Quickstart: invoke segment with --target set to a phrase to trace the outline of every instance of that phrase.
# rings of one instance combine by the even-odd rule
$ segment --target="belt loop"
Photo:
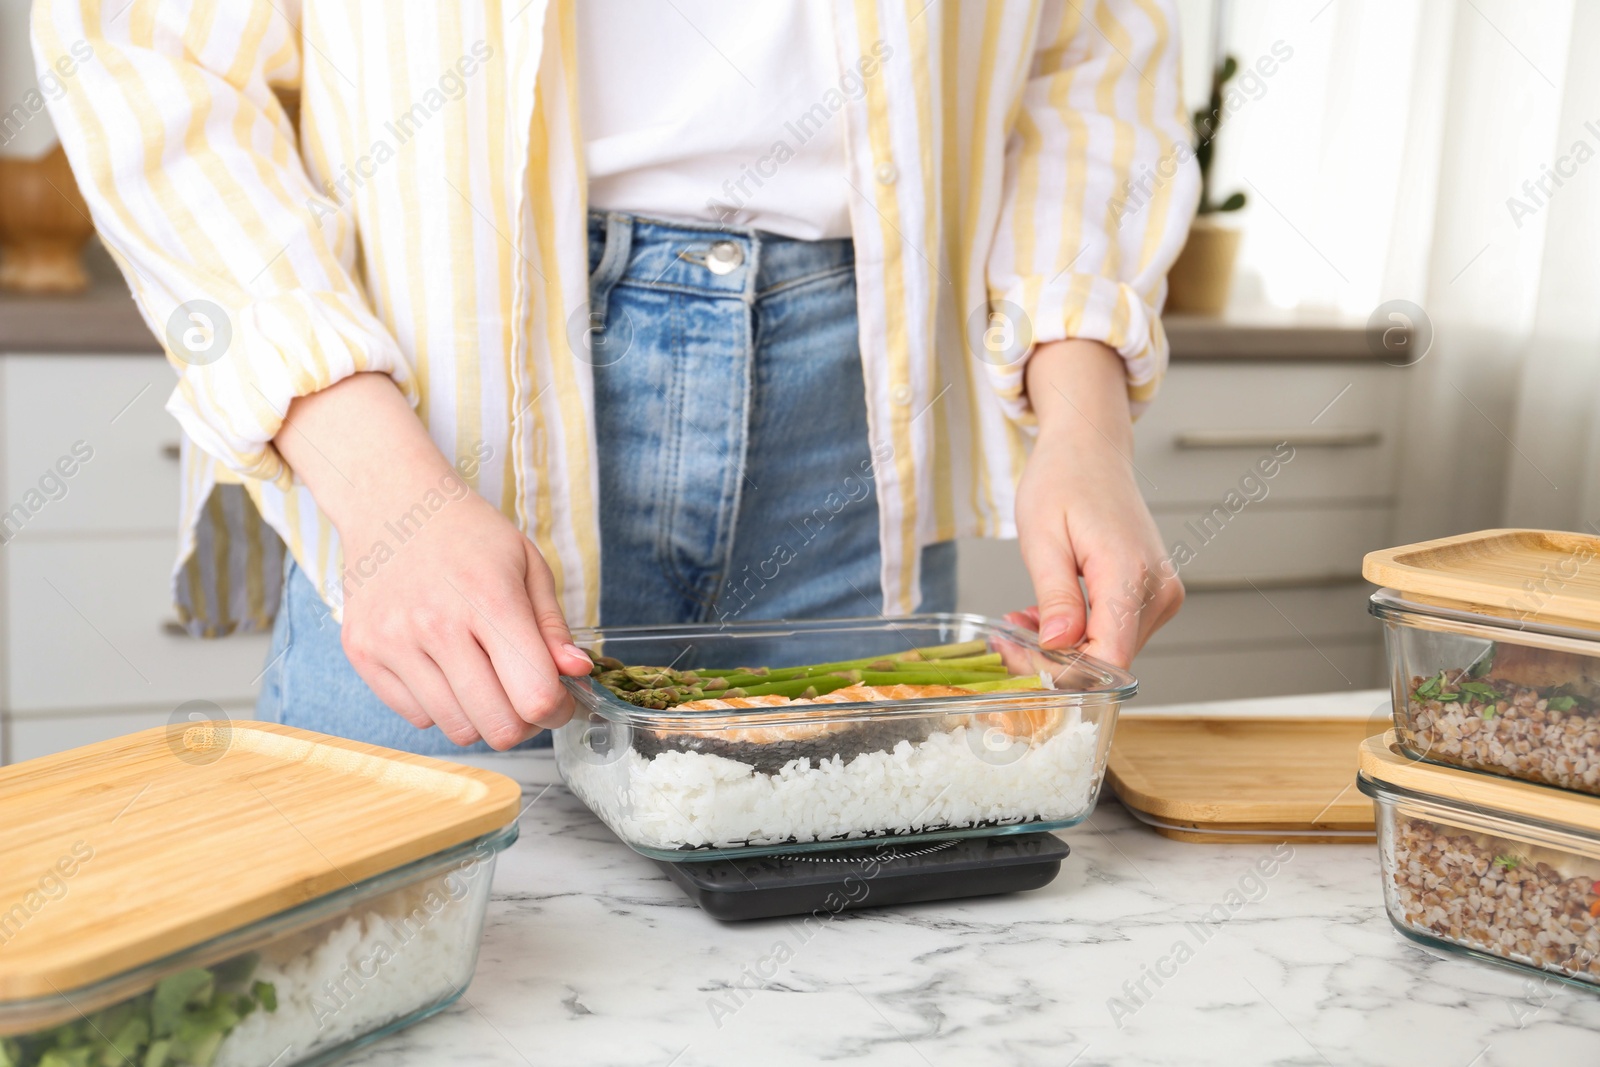
[[[762,243],[760,230],[750,230],[749,235],[749,253],[744,267],[745,273],[743,298],[746,303],[753,305],[757,297]]]
[[[590,281],[590,322],[604,323],[608,309],[609,292],[623,276],[630,258],[633,223],[632,216],[616,212],[606,212],[605,217],[605,243],[601,259]]]

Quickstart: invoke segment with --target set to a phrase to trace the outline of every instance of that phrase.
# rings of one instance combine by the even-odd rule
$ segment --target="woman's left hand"
[[[1019,485],[1016,514],[1022,556],[1034,584],[1037,603],[1007,619],[1039,630],[1042,645],[1055,650],[1072,647],[1087,637],[1083,650],[1089,655],[1126,668],[1151,635],[1177,612],[1184,600],[1184,590],[1163,547],[1154,521],[1138,489],[1132,458],[1132,435],[1123,362],[1113,350],[1097,342],[1074,340],[1040,345],[1027,367],[1027,391],[1039,420],[1039,434]],[[1087,605],[1079,584],[1080,574],[1087,592]]]

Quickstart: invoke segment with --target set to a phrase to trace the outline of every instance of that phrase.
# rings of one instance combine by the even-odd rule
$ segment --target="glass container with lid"
[[[1403,935],[1422,944],[1471,957],[1504,963],[1593,989],[1600,984],[1600,798],[1429,764],[1408,757],[1394,732],[1362,743],[1358,787],[1375,801],[1384,899],[1389,918]]]
[[[515,839],[520,789],[506,776],[268,723],[223,721],[146,731],[0,769],[0,1063],[8,1067],[282,1067],[321,1063],[441,1009],[461,995],[474,970],[496,854]]]
[[[1600,795],[1600,537],[1529,530],[1492,530],[1368,554],[1363,574],[1382,587],[1371,599],[1371,612],[1385,623],[1395,728],[1401,745],[1415,758]]]

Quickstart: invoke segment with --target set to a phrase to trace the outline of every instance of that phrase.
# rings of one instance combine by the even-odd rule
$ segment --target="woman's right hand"
[[[496,509],[472,490],[434,445],[391,381],[382,375],[362,374],[295,402],[274,442],[338,529],[345,557],[342,645],[354,668],[384,703],[421,729],[434,724],[455,743],[465,746],[481,739],[497,750],[509,749],[546,727],[560,726],[572,716],[572,703],[558,676],[588,674],[592,662],[571,640],[548,566],[530,541]]]

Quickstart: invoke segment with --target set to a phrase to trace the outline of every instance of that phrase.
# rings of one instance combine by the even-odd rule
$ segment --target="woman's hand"
[[[1096,342],[1075,340],[1042,345],[1031,355],[1026,374],[1028,394],[1039,421],[1039,435],[1019,485],[1016,515],[1022,556],[1034,584],[1038,604],[1007,618],[1038,630],[1044,647],[1063,650],[1088,637],[1083,650],[1089,655],[1126,668],[1154,631],[1176,614],[1184,599],[1183,587],[1160,542],[1159,533],[1136,484],[1132,461],[1132,434],[1123,362],[1113,350]],[[1080,574],[1087,590],[1087,607],[1079,583]]]
[[[502,751],[570,718],[573,705],[558,676],[587,674],[592,662],[572,643],[548,567],[530,540],[468,485],[437,449],[392,382],[383,375],[361,374],[295,402],[274,442],[338,529],[345,557],[342,644],[354,668],[384,703],[421,729],[436,724],[455,744],[466,745],[481,739]]]

